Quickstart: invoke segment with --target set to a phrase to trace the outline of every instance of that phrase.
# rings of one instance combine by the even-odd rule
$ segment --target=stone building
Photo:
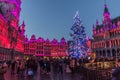
[[[119,17],[112,19],[111,20],[110,13],[106,4],[105,3],[104,8],[103,19],[102,24],[99,25],[98,21],[96,21],[96,25],[93,25],[93,38],[94,38],[92,42],[92,49],[93,53],[97,54],[96,55],[96,57],[103,57],[108,58],[113,57],[117,58],[115,57],[119,57],[120,53],[120,17]]]
[[[23,46],[25,35],[24,37],[25,30],[25,26],[24,21],[22,25],[19,25],[19,21],[21,8],[21,0],[0,0],[0,60],[10,60],[12,57],[12,59],[16,57],[19,57],[23,55],[24,48]]]
[[[34,56],[32,55],[39,57],[63,57],[67,56],[67,49],[68,45],[65,39],[63,38],[62,37],[59,43],[56,38],[55,40],[54,38],[51,42],[49,39],[44,40],[42,37],[39,37],[37,40],[35,36],[36,35],[32,35],[29,41],[27,37],[25,39],[24,48],[24,52],[26,56]]]

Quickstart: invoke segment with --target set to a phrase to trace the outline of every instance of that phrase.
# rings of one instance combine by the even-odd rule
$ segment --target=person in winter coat
[[[5,80],[4,75],[6,73],[7,69],[7,64],[5,63],[0,63],[0,80]]]
[[[120,58],[117,63],[118,66],[112,71],[112,80],[120,80]]]
[[[71,73],[74,74],[75,72],[75,59],[73,57],[70,61],[70,65]]]

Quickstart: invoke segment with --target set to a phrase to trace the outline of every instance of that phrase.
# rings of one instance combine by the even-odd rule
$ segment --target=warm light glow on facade
[[[27,55],[31,55],[42,56],[46,56],[51,57],[49,56],[56,57],[63,57],[67,56],[67,47],[68,47],[67,43],[63,37],[59,43],[56,39],[54,39],[51,41],[48,39],[44,40],[44,39],[40,37],[41,38],[36,39],[35,35],[32,35],[29,41],[27,37],[25,40],[24,47],[24,53]]]

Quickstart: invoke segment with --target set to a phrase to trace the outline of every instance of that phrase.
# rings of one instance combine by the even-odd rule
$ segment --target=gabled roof
[[[41,37],[39,37],[37,41],[38,42],[44,42],[44,39]]]
[[[25,43],[28,43],[29,42],[27,36],[25,39]]]
[[[50,41],[47,37],[46,42],[50,43]]]
[[[62,39],[61,37],[60,43],[62,44],[66,44],[66,41],[64,37]]]
[[[58,42],[55,38],[50,42],[53,44],[57,44]]]
[[[120,16],[117,17],[112,19],[111,20],[112,24],[115,24],[117,27],[117,22],[120,21]],[[96,30],[97,30],[103,27],[103,24],[96,26]]]
[[[30,42],[35,42],[36,40],[36,38],[34,34],[33,34],[30,39]]]

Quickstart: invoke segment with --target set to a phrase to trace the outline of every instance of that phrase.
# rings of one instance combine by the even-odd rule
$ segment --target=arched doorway
[[[106,57],[106,54],[104,49],[103,52],[103,57]]]
[[[120,48],[118,48],[117,51],[117,56],[120,57]]]
[[[116,50],[114,49],[112,49],[112,56],[115,57],[116,57]]]
[[[111,55],[110,50],[107,50],[107,57],[111,57]]]
[[[100,51],[100,57],[103,56],[101,49]]]
[[[98,51],[97,57],[100,57],[100,51]]]

